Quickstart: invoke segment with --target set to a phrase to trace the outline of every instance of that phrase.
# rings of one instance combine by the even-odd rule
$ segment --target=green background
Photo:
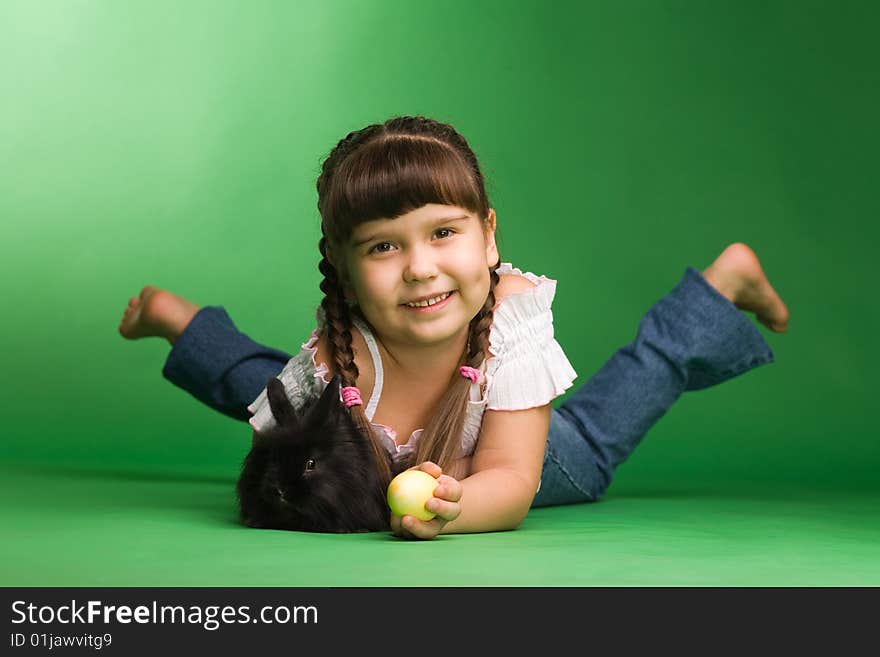
[[[6,557],[0,570],[3,585],[880,584],[880,442],[869,408],[876,408],[876,304],[878,103],[880,51],[876,39],[880,11],[874,3],[775,2],[423,2],[41,1],[0,1],[0,190],[3,372],[2,489]],[[160,376],[169,345],[158,338],[129,343],[115,332],[126,303],[147,283],[170,289],[201,305],[224,305],[241,330],[272,346],[295,352],[312,329],[319,292],[315,179],[328,152],[349,131],[401,114],[424,114],[453,124],[468,140],[481,162],[498,216],[501,259],[559,281],[554,309],[556,336],[583,382],[635,335],[643,313],[678,282],[689,264],[702,270],[732,241],[750,244],[791,312],[790,331],[779,336],[759,325],[777,361],[718,387],[684,395],[651,431],[600,503],[534,511],[516,532],[450,537],[413,545],[381,535],[325,536],[246,530],[235,523],[233,485],[250,441],[250,428],[201,406]]]

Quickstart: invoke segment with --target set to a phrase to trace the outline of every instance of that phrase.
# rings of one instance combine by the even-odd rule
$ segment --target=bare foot
[[[712,264],[702,273],[705,279],[722,294],[742,310],[755,313],[757,320],[775,332],[784,332],[788,329],[789,312],[786,306],[769,282],[754,251],[744,243],[733,243],[726,248]]]
[[[166,338],[173,345],[200,308],[187,300],[168,291],[149,285],[142,289],[139,296],[131,298],[120,322],[118,330],[123,337],[129,339],[136,339],[153,336]]]

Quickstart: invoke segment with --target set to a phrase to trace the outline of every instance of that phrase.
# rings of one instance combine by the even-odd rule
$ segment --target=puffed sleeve
[[[520,410],[545,405],[571,387],[577,374],[554,337],[552,307],[557,281],[514,268],[508,263],[503,263],[497,270],[499,274],[514,274],[526,277],[536,286],[532,289],[507,296],[496,307],[490,332],[489,358],[486,369],[487,410]]]
[[[302,344],[300,352],[289,360],[277,377],[283,385],[288,398],[296,411],[301,412],[312,401],[321,395],[326,385],[324,376],[329,370],[325,363],[315,364],[319,329],[315,329],[307,342]],[[262,431],[273,427],[277,424],[270,407],[265,388],[260,394],[247,408],[253,414],[248,423],[257,431]]]

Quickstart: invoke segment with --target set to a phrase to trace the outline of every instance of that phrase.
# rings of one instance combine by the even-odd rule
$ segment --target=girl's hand
[[[410,515],[398,516],[392,513],[390,519],[392,533],[396,536],[408,539],[422,539],[429,540],[434,538],[448,522],[455,520],[461,512],[460,500],[462,493],[462,487],[460,482],[451,476],[443,474],[441,468],[433,462],[427,461],[411,469],[419,469],[438,479],[438,485],[435,489],[432,497],[426,504],[426,508],[437,515],[431,521],[422,521]]]

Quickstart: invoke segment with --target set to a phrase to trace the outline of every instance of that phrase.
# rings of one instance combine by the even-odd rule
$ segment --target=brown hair
[[[341,277],[328,258],[328,246],[331,253],[339,253],[359,223],[382,218],[393,219],[431,203],[459,206],[475,213],[486,226],[490,207],[481,170],[474,154],[463,137],[450,125],[425,117],[402,116],[351,132],[334,147],[323,163],[317,182],[318,206],[322,221],[322,236],[319,246],[322,257],[318,267],[324,278],[319,287],[325,295],[321,303],[332,360],[344,386],[355,386],[359,373],[352,350],[351,313],[360,311],[350,307],[345,299]],[[422,434],[413,460],[408,466],[427,460],[435,461],[445,472],[460,455],[461,439],[467,411],[471,381],[459,375],[457,371],[450,374],[450,383]],[[486,355],[495,299],[494,290],[500,276],[490,266],[490,288],[483,307],[470,322],[466,351],[462,355],[460,364],[478,368]],[[363,406],[352,406],[349,411],[358,427],[371,441],[381,475],[387,484],[392,475],[384,451],[365,414]]]

